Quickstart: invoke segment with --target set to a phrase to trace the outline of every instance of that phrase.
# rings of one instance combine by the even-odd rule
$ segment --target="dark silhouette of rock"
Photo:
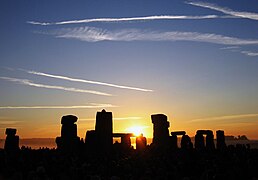
[[[136,150],[139,151],[144,151],[146,149],[147,143],[146,137],[142,136],[144,135],[142,133],[141,135],[136,137]]]
[[[207,130],[206,137],[206,148],[209,150],[214,150],[215,149],[214,138],[213,132],[211,130]]]
[[[17,152],[15,151],[19,150],[19,136],[16,136],[16,131],[18,130],[10,128],[6,128],[5,134],[7,135],[6,138],[4,146],[4,150],[7,152]]]
[[[198,130],[195,136],[195,149],[200,150],[205,148],[205,145],[203,133],[198,133]]]
[[[67,116],[63,116],[61,120],[62,127],[61,128],[61,137],[57,137],[56,140],[57,148],[62,151],[66,153],[73,153],[79,151],[80,139],[77,135],[77,125],[73,123],[76,123],[78,118],[76,116],[72,115],[65,115]]]
[[[169,122],[167,120],[167,116],[163,114],[154,114],[156,115],[151,115],[151,117],[153,125],[153,142],[154,146],[168,146],[169,136],[169,132],[168,127],[169,129]]]
[[[217,146],[217,150],[218,149],[222,150],[226,148],[225,138],[224,131],[223,130],[220,130],[216,131]]]
[[[184,149],[193,149],[193,143],[191,142],[191,138],[187,135],[186,134],[182,136],[181,143],[181,148]]]
[[[182,136],[181,143],[181,148],[184,149],[192,149],[193,147],[193,143],[192,145],[191,139],[188,135],[187,136],[185,131],[173,131],[175,132],[171,132],[172,137],[171,135],[170,140],[170,147],[173,149],[177,149],[178,147],[178,136]]]
[[[134,136],[133,133],[113,133],[113,135],[111,136],[116,137],[120,137],[121,139],[121,148],[126,151],[127,150],[131,149],[132,145],[131,147],[131,140],[130,138]]]
[[[177,149],[178,147],[178,137],[176,136],[182,136],[186,134],[186,132],[184,131],[173,131],[175,132],[171,132],[172,137],[171,135],[170,140],[170,147],[173,149]]]
[[[210,130],[198,130],[195,136],[195,148],[198,149],[205,149],[205,148],[209,150],[211,150],[215,149],[214,140],[214,136],[212,131]],[[204,135],[206,135],[206,139],[205,138],[204,140]],[[206,146],[205,144],[205,140],[206,140]]]
[[[98,151],[101,151],[110,152],[112,148],[113,140],[112,133],[113,135],[113,129],[112,116],[112,112],[107,112],[103,109],[101,112],[97,112],[96,119],[95,129],[96,139]]]

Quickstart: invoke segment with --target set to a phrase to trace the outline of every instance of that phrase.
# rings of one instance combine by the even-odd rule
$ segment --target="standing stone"
[[[103,109],[101,112],[97,112],[96,119],[95,130],[97,145],[98,151],[109,152],[111,151],[113,142],[113,133],[112,116],[112,112],[107,112]]]
[[[215,149],[214,138],[213,132],[211,130],[207,130],[206,141],[206,147],[208,150],[212,150]]]
[[[78,118],[76,116],[72,115],[65,115],[67,116],[63,116],[61,120],[62,127],[61,128],[61,137],[57,137],[56,140],[57,148],[64,152],[69,153],[75,152],[78,151],[79,146],[80,142],[80,138],[77,135],[77,125],[74,123],[76,123]]]
[[[220,130],[216,131],[217,146],[217,149],[220,149],[221,150],[226,148],[225,138],[224,131],[223,130]]]
[[[205,148],[204,137],[202,133],[199,133],[198,130],[195,136],[195,149],[196,149],[200,150]]]
[[[136,150],[139,151],[144,151],[146,149],[147,143],[146,137],[143,136],[143,134],[139,135],[141,136],[136,137]]]
[[[163,114],[154,114],[156,115],[151,115],[152,122],[154,126],[153,129],[153,144],[156,146],[166,146],[170,143],[168,143],[169,139],[169,129],[168,131],[169,126],[169,122],[167,120],[167,116]]]
[[[19,150],[19,136],[16,136],[16,129],[8,128],[6,128],[5,134],[7,135],[6,138],[4,146],[4,150],[7,152],[15,152]]]

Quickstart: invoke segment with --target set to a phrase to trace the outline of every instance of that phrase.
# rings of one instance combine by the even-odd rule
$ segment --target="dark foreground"
[[[258,179],[258,149],[250,149],[244,146],[230,146],[223,151],[219,150],[208,151],[206,150],[198,151],[194,149],[184,150],[180,149],[163,152],[148,147],[144,152],[138,152],[132,149],[125,153],[112,152],[112,155],[94,155],[94,153],[79,152],[77,155],[65,155],[54,149],[48,149],[32,150],[27,148],[23,148],[15,155],[9,155],[3,150],[0,151],[0,179],[27,179],[31,180],[48,179],[60,179],[64,180],[69,179],[92,179],[96,180],[101,179],[110,179],[114,180],[119,179],[133,180],[144,179],[164,179],[195,180],[226,179],[249,179],[254,180]]]

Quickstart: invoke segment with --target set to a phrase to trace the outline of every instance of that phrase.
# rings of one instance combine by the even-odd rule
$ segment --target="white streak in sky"
[[[258,56],[258,52],[245,51],[241,51],[241,53],[246,55],[249,56],[253,57]]]
[[[4,120],[2,121],[1,119],[0,124],[1,125],[12,125],[17,124],[22,122],[23,121],[10,120],[12,121]]]
[[[6,77],[0,77],[0,79],[6,80],[12,82],[16,82],[21,84],[35,87],[51,89],[55,89],[67,91],[74,92],[87,93],[99,95],[108,96],[113,96],[110,94],[106,93],[97,91],[81,89],[73,88],[70,87],[56,86],[41,84],[33,83],[32,81],[25,79],[21,79]]]
[[[222,50],[228,50],[235,49],[239,49],[239,46],[227,46],[229,47],[225,47],[219,48]]]
[[[118,107],[110,104],[103,104],[91,103],[91,105],[82,105],[66,106],[1,106],[0,109],[86,109],[103,108],[107,108]]]
[[[63,76],[50,74],[39,72],[33,71],[29,71],[25,70],[27,73],[41,76],[49,77],[53,78],[66,80],[76,82],[80,82],[84,83],[95,84],[100,85],[113,87],[118,88],[134,90],[141,91],[150,92],[154,90],[145,89],[136,87],[132,87],[120,85],[108,83],[95,81],[88,80],[82,79],[74,78]]]
[[[75,39],[88,42],[109,41],[189,41],[202,42],[218,44],[237,46],[238,45],[258,45],[258,39],[243,39],[232,37],[215,34],[207,33],[190,32],[170,31],[165,32],[153,31],[142,30],[136,29],[127,29],[110,31],[92,27],[79,27],[77,28],[69,28],[61,29],[51,34],[59,38]]]
[[[213,117],[203,118],[191,120],[190,122],[198,122],[209,121],[224,120],[238,119],[243,118],[249,118],[258,117],[258,114],[241,114],[239,115],[231,115],[223,116]]]
[[[218,6],[214,4],[203,2],[194,2],[190,1],[192,2],[187,2],[185,3],[190,4],[192,5],[201,7],[210,9],[218,11],[223,13],[226,14],[242,18],[245,18],[254,20],[258,20],[258,13],[247,12],[235,11],[231,9],[223,7]]]
[[[120,117],[116,118],[112,118],[115,120],[138,120],[143,118],[141,117]]]
[[[156,20],[166,20],[187,19],[195,20],[202,19],[211,19],[218,18],[218,16],[214,15],[195,16],[191,16],[177,15],[179,16],[173,15],[161,15],[157,16],[152,16],[136,17],[118,18],[95,18],[91,19],[75,20],[66,21],[56,22],[44,22],[28,21],[27,23],[35,25],[44,25],[42,26],[51,25],[56,25],[73,24],[87,23],[96,22],[122,22],[137,21]]]
[[[127,117],[121,117],[113,118],[113,120],[139,120],[143,118],[141,117],[134,117],[136,116],[130,117],[131,116]],[[81,119],[80,117],[80,121],[95,121],[95,118],[83,118]]]

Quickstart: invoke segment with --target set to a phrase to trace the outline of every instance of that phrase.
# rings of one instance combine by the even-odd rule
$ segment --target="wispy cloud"
[[[152,16],[134,17],[116,18],[94,18],[90,19],[74,20],[67,21],[53,22],[41,22],[31,21],[27,21],[27,23],[35,25],[41,25],[45,26],[50,25],[56,25],[75,24],[85,23],[98,22],[122,22],[137,21],[141,21],[160,20],[174,20],[183,19],[188,20],[188,19],[192,20],[205,19],[209,19],[218,18],[218,16],[216,15],[211,15],[197,16],[193,16],[175,15],[155,15],[157,16]]]
[[[197,2],[189,1],[191,2],[187,2],[185,3],[190,4],[192,5],[201,7],[210,9],[214,10],[230,15],[242,18],[246,18],[254,20],[258,20],[258,13],[248,12],[239,11],[235,11],[231,9],[223,7],[221,7],[211,3],[201,2]]]
[[[115,120],[137,120],[142,119],[142,117],[138,117],[134,116],[135,117],[119,117],[113,119]]]
[[[245,51],[241,51],[241,53],[246,55],[248,56],[255,57],[253,56],[258,56],[258,52]]]
[[[83,41],[91,42],[106,41],[189,41],[202,42],[219,44],[236,46],[239,45],[258,45],[258,39],[242,39],[234,37],[225,36],[217,34],[206,33],[190,32],[171,31],[163,32],[155,31],[151,31],[136,29],[126,29],[110,31],[98,28],[91,27],[87,27],[70,28],[66,28],[58,30],[49,34],[59,38],[75,39]]]
[[[113,118],[113,120],[138,120],[142,119],[142,117],[130,116],[128,117],[121,117]],[[80,118],[80,121],[95,121],[95,118]]]
[[[53,78],[66,80],[68,81],[79,82],[93,84],[106,86],[118,88],[125,89],[140,91],[150,92],[154,90],[140,88],[136,87],[133,87],[120,85],[108,83],[96,81],[81,79],[68,77],[66,76],[56,75],[45,73],[33,71],[29,71],[25,70],[27,73],[41,76],[49,77]]]
[[[0,77],[0,79],[1,79],[12,82],[16,82],[21,84],[30,86],[35,87],[41,88],[54,89],[66,91],[73,92],[88,93],[97,95],[108,96],[112,96],[112,95],[107,93],[96,91],[90,90],[80,89],[69,87],[57,86],[41,84],[33,83],[32,81],[25,79],[21,79],[6,77]]]
[[[227,47],[223,47],[219,49],[226,50],[239,49],[241,47],[237,46],[229,46]]]
[[[204,118],[194,119],[189,122],[198,122],[209,121],[224,120],[238,119],[245,118],[249,118],[258,117],[258,114],[242,114],[238,115],[230,115],[222,116],[212,117]]]
[[[0,125],[13,125],[21,123],[23,121],[11,120],[1,120],[0,123]]]
[[[65,106],[0,106],[0,109],[86,109],[103,108],[107,108],[118,107],[111,104],[104,104],[90,103],[90,105],[81,105]]]

